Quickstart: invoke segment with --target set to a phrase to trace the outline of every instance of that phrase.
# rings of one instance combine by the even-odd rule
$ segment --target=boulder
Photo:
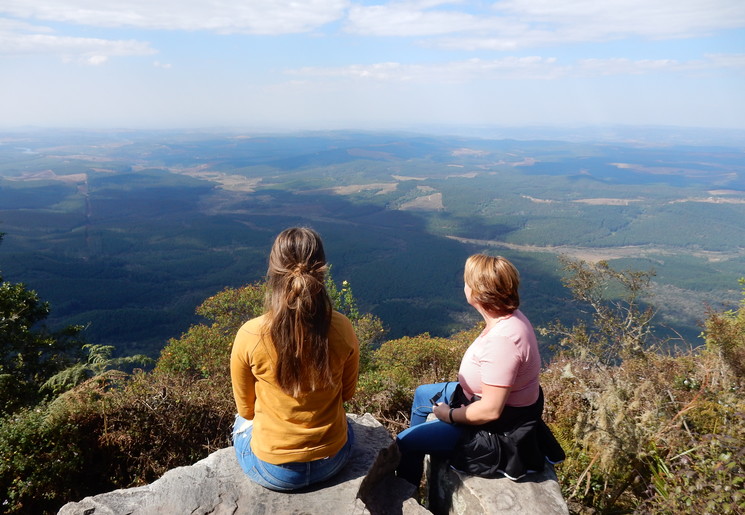
[[[316,515],[383,515],[461,514],[476,515],[519,514],[568,514],[553,468],[548,465],[543,473],[530,475],[516,482],[506,478],[486,479],[466,475],[451,468],[447,462],[433,458],[428,465],[429,510],[416,503],[416,487],[392,474],[399,461],[398,449],[385,428],[369,414],[359,416],[349,414],[348,419],[354,430],[356,440],[351,461],[338,475],[326,482],[288,494],[268,490],[251,482],[241,470],[232,447],[219,450],[193,465],[170,470],[153,483],[140,487],[118,490],[68,503],[59,510],[59,515],[177,515],[181,514],[246,515]]]
[[[405,481],[397,478],[392,473],[398,462],[397,447],[384,427],[369,414],[361,416],[348,415],[348,420],[352,424],[356,440],[352,457],[347,465],[338,475],[326,482],[292,493],[277,493],[252,483],[241,470],[232,447],[219,450],[193,465],[170,470],[159,479],[148,485],[105,493],[66,504],[58,511],[59,515],[81,515],[210,514],[263,515],[268,514],[390,514],[415,515],[429,512],[413,499],[415,488]]]
[[[527,475],[516,482],[504,477],[486,479],[465,474],[451,467],[446,460],[433,458],[429,459],[428,472],[428,498],[431,512],[437,515],[451,514],[466,515],[530,515],[538,513],[545,515],[568,515],[569,511],[560,489],[553,467],[547,463],[544,471]]]

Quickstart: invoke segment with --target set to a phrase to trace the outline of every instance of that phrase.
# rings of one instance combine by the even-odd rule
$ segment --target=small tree
[[[162,351],[155,370],[171,372],[188,372],[204,378],[214,378],[229,383],[229,363],[232,344],[238,329],[247,321],[262,314],[267,285],[258,282],[238,288],[227,288],[206,300],[196,309],[196,313],[212,321],[211,325],[201,324],[193,325],[179,338],[172,338]]]
[[[628,358],[642,356],[649,343],[655,311],[652,307],[643,305],[642,299],[648,292],[654,271],[616,271],[605,261],[590,263],[561,256],[560,261],[567,275],[561,282],[570,289],[574,299],[584,304],[587,308],[580,308],[592,324],[583,319],[570,328],[557,321],[540,331],[544,334],[558,336],[562,347],[580,356],[592,355],[604,364],[613,364]]]
[[[660,411],[656,417],[649,416],[650,405],[659,394],[656,388],[658,378],[641,372],[662,366],[661,374],[672,371],[664,358],[650,351],[651,322],[654,315],[653,307],[644,307],[641,300],[646,295],[653,272],[616,271],[605,261],[594,263],[560,257],[566,276],[563,281],[575,300],[581,303],[579,320],[569,327],[558,321],[538,330],[543,334],[558,336],[562,352],[553,360],[549,372],[543,375],[544,388],[562,417],[556,419],[557,433],[570,444],[567,462],[562,468],[564,473],[570,475],[580,469],[579,477],[569,479],[568,483],[574,483],[569,499],[577,497],[607,511],[623,505],[630,489],[638,488],[651,475],[648,457],[661,431],[666,416],[674,416]],[[597,483],[597,470],[601,473],[604,483]]]
[[[374,366],[373,359],[373,351],[379,347],[387,333],[380,318],[369,313],[361,314],[359,310],[349,281],[343,280],[339,289],[333,278],[329,267],[325,285],[335,309],[348,317],[352,324],[360,344],[360,369],[362,373]]]
[[[50,312],[48,303],[41,301],[37,294],[20,283],[5,282],[0,275],[0,415],[12,412],[21,407],[35,405],[43,396],[40,390],[42,384],[70,363],[75,350],[80,349],[81,343],[78,337],[82,326],[69,326],[58,332],[51,332],[41,325]]]

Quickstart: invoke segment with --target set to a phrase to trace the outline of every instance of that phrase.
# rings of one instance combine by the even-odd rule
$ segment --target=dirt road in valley
[[[553,246],[522,245],[494,240],[484,240],[465,238],[454,236],[448,236],[448,238],[464,243],[529,252],[538,252],[569,256],[591,262],[616,259],[648,257],[653,259],[663,257],[667,255],[678,255],[682,253],[687,253],[693,256],[704,258],[711,262],[725,261],[745,255],[745,248],[737,252],[723,252],[696,250],[690,250],[679,248],[648,245],[641,246],[599,247]]]

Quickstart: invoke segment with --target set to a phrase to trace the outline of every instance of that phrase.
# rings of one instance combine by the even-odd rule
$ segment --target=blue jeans
[[[260,460],[252,451],[250,445],[252,434],[253,426],[242,432],[236,432],[247,421],[237,414],[233,432],[233,441],[238,462],[245,473],[252,481],[266,488],[276,491],[293,491],[328,479],[336,474],[345,466],[349,459],[354,441],[354,434],[350,423],[347,428],[347,442],[336,455],[307,462],[295,462],[276,465]]]
[[[448,382],[423,385],[419,386],[415,391],[411,414],[411,427],[398,434],[396,439],[401,455],[401,461],[397,470],[397,475],[418,486],[420,482],[423,470],[423,463],[425,454],[437,454],[446,455],[453,451],[462,434],[462,427],[437,420],[427,422],[426,418],[432,411],[433,397],[438,396],[434,403],[444,402],[448,404],[458,382]]]

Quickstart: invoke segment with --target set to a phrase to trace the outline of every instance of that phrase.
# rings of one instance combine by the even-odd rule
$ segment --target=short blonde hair
[[[519,273],[515,266],[506,259],[500,256],[495,257],[482,254],[476,254],[469,257],[466,262],[464,272],[464,281],[471,288],[472,298],[489,311],[499,315],[510,314],[519,308],[520,302],[518,289],[520,280]]]

